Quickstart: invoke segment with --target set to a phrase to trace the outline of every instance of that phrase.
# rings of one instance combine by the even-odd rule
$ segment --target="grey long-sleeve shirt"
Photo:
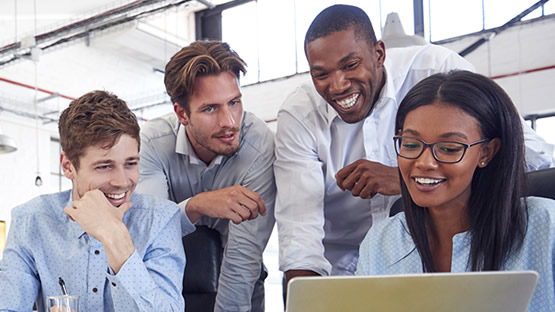
[[[225,248],[216,301],[216,311],[249,311],[255,282],[260,276],[263,251],[271,234],[275,222],[274,215],[274,204],[276,192],[273,170],[274,154],[274,145],[273,134],[264,122],[250,113],[244,111],[241,126],[239,153],[229,157],[219,155],[208,165],[197,157],[187,137],[184,127],[173,113],[152,120],[143,125],[141,130],[140,179],[136,191],[165,197],[177,203],[181,207],[182,220],[186,220],[185,209],[188,199],[199,193],[223,188],[235,185],[241,185],[259,194],[265,202],[267,210],[267,216],[259,215],[256,219],[242,222],[239,226],[225,219],[217,219],[204,216],[196,224],[206,225],[219,231]]]

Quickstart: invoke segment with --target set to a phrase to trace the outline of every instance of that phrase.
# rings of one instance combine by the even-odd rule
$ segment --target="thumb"
[[[132,206],[133,205],[130,201],[126,201],[118,207],[118,209],[122,215],[126,213]]]
[[[75,209],[72,207],[65,207],[64,209],[64,213],[67,215],[70,220],[75,221],[73,217],[72,218],[72,213],[74,213]]]

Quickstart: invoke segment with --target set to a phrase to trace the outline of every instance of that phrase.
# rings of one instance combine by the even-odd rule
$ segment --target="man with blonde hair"
[[[262,254],[272,231],[274,223],[273,211],[275,196],[275,187],[273,171],[274,151],[273,134],[264,122],[250,113],[243,111],[242,97],[239,86],[240,74],[246,72],[244,61],[225,43],[213,41],[198,41],[184,48],[171,58],[165,69],[165,84],[174,106],[174,113],[152,120],[144,125],[141,132],[142,141],[140,190],[168,198],[179,204],[183,220],[190,220],[198,225],[205,225],[220,232],[225,247],[214,311],[264,311],[264,279],[266,275],[262,262]]]

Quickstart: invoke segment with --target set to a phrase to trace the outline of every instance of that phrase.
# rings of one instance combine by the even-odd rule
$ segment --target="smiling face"
[[[370,112],[384,84],[383,66],[385,59],[385,48],[383,42],[379,41],[372,47],[368,45],[367,41],[356,37],[354,29],[349,29],[335,32],[329,35],[315,40],[307,44],[307,56],[310,67],[310,71],[314,85],[318,92],[337,112],[344,121],[350,123],[355,123],[365,118]]]
[[[402,177],[413,200],[417,205],[431,209],[445,207],[457,207],[465,209],[470,196],[472,179],[476,168],[485,166],[496,152],[497,138],[488,143],[478,144],[468,148],[460,162],[451,164],[440,163],[434,159],[430,148],[426,148],[418,159],[409,159],[398,157],[398,164]],[[436,102],[432,104],[421,106],[408,113],[404,122],[403,128],[399,135],[417,138],[428,143],[433,143],[439,141],[454,141],[469,144],[483,139],[479,125],[476,119],[454,105],[441,102]]]
[[[195,152],[199,158],[208,164],[218,155],[231,156],[238,152],[241,120],[243,111],[238,78],[231,72],[225,72],[217,74],[201,77],[196,80],[194,91],[189,100],[190,115],[178,103],[174,104],[174,109],[181,123],[186,126],[186,133]]]
[[[87,147],[79,160],[79,169],[76,169],[65,153],[61,153],[61,163],[64,174],[67,178],[72,180],[73,186],[73,200],[79,200],[86,192],[97,189],[103,192],[111,204],[116,207],[129,200],[136,186],[139,176],[139,148],[138,141],[127,134],[123,134],[112,148],[106,149],[102,148],[102,144]]]

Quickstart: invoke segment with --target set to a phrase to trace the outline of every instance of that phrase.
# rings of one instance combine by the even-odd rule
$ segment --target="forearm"
[[[109,233],[105,233],[100,240],[102,243],[105,251],[108,264],[115,274],[117,274],[123,265],[135,250],[130,234],[125,225],[122,223]]]
[[[275,217],[278,228],[280,251],[280,270],[284,271],[296,269],[309,269],[326,276],[331,270],[331,266],[324,256],[324,248],[322,242],[324,235],[324,205],[325,183],[323,168],[324,164],[320,160],[317,154],[317,143],[311,134],[306,131],[291,114],[285,113],[280,116],[276,138],[276,160],[274,164],[274,169],[277,191],[275,209]]]
[[[151,272],[138,253],[134,252],[128,260],[122,267],[119,273],[114,275],[107,273],[111,295],[114,305],[114,311],[180,311],[184,311],[184,302],[181,293],[181,289],[175,283],[179,278],[170,277],[161,275],[156,272]],[[175,274],[181,276],[181,282],[183,274]],[[128,306],[131,301],[133,306]]]
[[[273,215],[260,216],[253,220],[247,221],[238,225],[230,224],[230,228],[228,242],[225,249],[218,285],[218,291],[216,301],[216,305],[222,309],[221,311],[250,311],[252,297],[255,284],[260,277],[261,273],[263,252],[273,229],[274,220]],[[219,311],[216,307],[215,311]]]

